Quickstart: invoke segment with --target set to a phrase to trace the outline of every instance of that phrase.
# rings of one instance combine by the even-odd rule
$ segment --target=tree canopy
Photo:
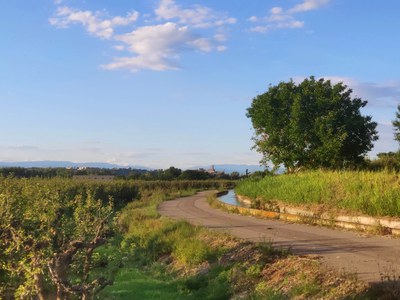
[[[256,150],[263,154],[263,164],[270,162],[277,166],[283,164],[290,173],[300,168],[340,168],[356,165],[363,161],[363,156],[373,148],[373,142],[378,139],[376,128],[377,123],[373,122],[371,116],[362,116],[360,110],[368,103],[357,97],[351,98],[352,90],[342,83],[332,84],[330,80],[321,79],[317,80],[312,76],[297,84],[292,79],[288,82],[282,82],[275,86],[270,86],[267,92],[255,97],[247,111],[247,116],[251,119],[255,132],[254,141]]]
[[[395,138],[395,140],[399,142],[400,144],[400,105],[398,105],[396,114],[396,118],[392,123],[394,127],[395,133],[394,132]]]

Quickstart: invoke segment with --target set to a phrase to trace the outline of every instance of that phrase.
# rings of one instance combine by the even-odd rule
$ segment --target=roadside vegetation
[[[326,299],[353,298],[368,299],[368,290],[365,284],[357,281],[354,276],[342,274],[322,268],[318,257],[308,256],[300,257],[291,255],[289,251],[274,249],[268,241],[256,244],[237,239],[223,232],[213,231],[181,221],[173,221],[158,214],[156,208],[162,201],[175,196],[172,192],[167,196],[161,190],[145,193],[140,201],[131,202],[122,212],[118,222],[121,235],[120,241],[123,266],[117,274],[113,285],[107,287],[99,293],[98,299],[267,299]]]
[[[261,179],[251,179],[240,182],[235,189],[238,195],[246,196],[252,199],[254,207],[261,207],[265,204],[275,201],[291,205],[306,207],[318,206],[328,212],[334,212],[340,210],[353,214],[362,214],[382,217],[386,216],[393,217],[400,217],[400,178],[398,173],[391,171],[372,172],[370,171],[332,171],[316,170],[314,171],[307,171],[294,174],[287,174],[275,176],[267,176]]]

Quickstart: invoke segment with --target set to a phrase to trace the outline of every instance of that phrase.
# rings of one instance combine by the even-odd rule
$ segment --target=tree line
[[[63,178],[72,178],[75,176],[85,176],[96,175],[113,176],[117,179],[123,179],[146,180],[150,181],[159,180],[203,180],[216,179],[235,180],[239,179],[243,176],[237,172],[228,173],[220,172],[210,173],[203,169],[195,170],[183,170],[172,166],[167,169],[148,170],[144,169],[124,168],[117,168],[113,169],[103,168],[87,168],[83,169],[65,168],[58,167],[56,168],[33,168],[11,167],[6,167],[0,168],[0,176],[6,177],[11,175],[18,178],[35,178],[33,177],[48,178],[60,177]]]

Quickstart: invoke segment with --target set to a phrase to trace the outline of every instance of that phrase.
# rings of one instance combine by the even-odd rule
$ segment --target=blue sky
[[[171,165],[183,168],[198,165],[229,163],[257,164],[261,156],[251,149],[252,125],[245,115],[253,97],[267,90],[268,85],[291,79],[299,80],[312,75],[345,82],[359,96],[370,103],[363,112],[372,116],[379,125],[380,138],[371,154],[397,150],[398,146],[393,140],[392,120],[400,100],[400,34],[399,1],[325,0],[246,1],[240,0],[199,1],[185,0],[119,0],[111,1],[55,0],[12,0],[1,3],[0,52],[0,102],[1,108],[0,161],[53,160],[94,161],[165,168]]]

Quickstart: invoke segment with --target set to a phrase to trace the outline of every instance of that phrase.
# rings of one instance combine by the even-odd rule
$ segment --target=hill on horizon
[[[96,168],[112,169],[117,168],[129,168],[136,169],[151,170],[153,169],[143,166],[123,166],[116,164],[107,163],[101,162],[86,162],[80,163],[68,161],[50,161],[44,160],[46,161],[35,161],[13,162],[0,162],[0,167],[11,167],[34,168],[69,168],[67,167],[77,168],[81,167]]]

